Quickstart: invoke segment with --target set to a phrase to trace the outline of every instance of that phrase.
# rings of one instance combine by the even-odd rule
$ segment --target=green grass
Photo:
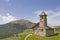
[[[23,36],[15,37],[17,36],[12,36],[7,38],[1,39],[0,40],[24,40],[24,39],[26,35],[21,35]]]
[[[27,40],[60,40],[60,36],[56,36],[48,37],[43,37],[35,35],[33,35],[29,37],[28,36]]]
[[[59,34],[57,35],[56,35],[48,37],[43,37],[38,35],[34,35],[34,34],[28,37],[27,40],[60,40],[60,35],[60,31],[58,32]],[[19,36],[18,37],[14,36],[12,36],[8,38],[0,39],[3,40],[24,40],[24,39],[27,35],[28,34],[24,35],[26,34]]]
[[[56,33],[59,33],[58,35],[56,35],[48,37],[44,37],[36,35],[32,35],[26,39],[29,40],[60,40],[60,32],[60,31]]]
[[[48,37],[44,37],[37,35],[32,35],[27,38],[27,40],[60,40],[60,31],[55,32],[59,34],[52,36]]]

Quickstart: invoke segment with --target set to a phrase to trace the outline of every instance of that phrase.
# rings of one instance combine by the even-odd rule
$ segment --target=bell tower
[[[40,22],[36,24],[33,28],[34,28],[34,34],[42,36],[49,36],[54,35],[54,28],[49,27],[47,24],[47,16],[43,10],[39,16],[40,16]]]
[[[39,26],[42,27],[47,27],[47,16],[43,10],[42,13],[38,16],[40,16],[40,22]]]

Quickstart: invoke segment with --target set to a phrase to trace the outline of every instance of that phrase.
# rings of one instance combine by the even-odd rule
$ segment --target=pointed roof
[[[37,23],[31,28],[35,28],[37,25],[37,29],[39,27],[39,23]]]
[[[40,22],[39,24],[39,22],[33,26],[32,29],[36,28],[37,30],[39,27]],[[52,28],[48,26],[44,27],[46,29],[55,29],[53,28]]]
[[[47,15],[44,11],[44,9],[39,16],[47,16]]]

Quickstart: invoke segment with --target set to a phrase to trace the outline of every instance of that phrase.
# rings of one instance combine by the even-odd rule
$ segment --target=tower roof
[[[41,16],[47,16],[47,14],[43,11],[45,10],[43,10],[40,15]]]

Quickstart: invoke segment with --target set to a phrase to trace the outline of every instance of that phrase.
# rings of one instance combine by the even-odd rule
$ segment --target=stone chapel
[[[37,35],[44,36],[49,36],[54,35],[54,28],[52,28],[47,25],[47,15],[43,10],[39,16],[40,16],[40,22],[35,25],[32,27],[34,32],[33,33]]]

